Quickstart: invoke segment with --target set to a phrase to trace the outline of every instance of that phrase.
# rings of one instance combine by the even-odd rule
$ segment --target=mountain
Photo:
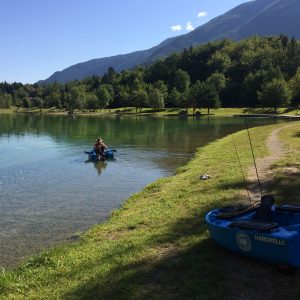
[[[291,37],[300,38],[300,0],[256,0],[239,5],[226,13],[213,19],[207,23],[199,27],[187,34],[167,39],[160,44],[147,50],[109,57],[91,60],[71,66],[61,71],[56,72],[47,79],[37,82],[43,84],[58,82],[66,82],[77,79],[79,80],[94,75],[103,75],[109,67],[113,67],[116,71],[120,71],[132,68],[140,64],[147,64],[152,62],[159,58],[164,57],[174,52],[183,50],[184,48],[226,38],[237,41],[254,35],[265,36],[284,34]]]

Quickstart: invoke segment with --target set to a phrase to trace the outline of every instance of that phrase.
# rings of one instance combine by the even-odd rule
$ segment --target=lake
[[[171,176],[178,167],[183,165],[190,159],[197,148],[229,134],[245,128],[243,120],[238,118],[204,117],[200,119],[180,119],[175,117],[163,118],[137,117],[122,117],[110,116],[106,117],[78,116],[74,117],[62,116],[19,114],[6,115],[2,114],[0,119],[0,266],[12,267],[24,257],[36,253],[42,249],[64,242],[74,240],[77,234],[86,230],[93,225],[104,221],[108,218],[111,211],[117,208],[132,194],[139,191],[146,185],[164,176]],[[115,160],[95,163],[87,161],[87,156],[82,152],[90,149],[98,136],[102,137],[107,145],[117,150]],[[270,124],[277,122],[273,119],[249,119],[250,126]]]

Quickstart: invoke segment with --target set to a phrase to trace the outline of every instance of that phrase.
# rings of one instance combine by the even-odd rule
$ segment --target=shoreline
[[[160,179],[147,186],[140,192],[132,196],[118,209],[112,212],[108,221],[95,226],[82,235],[79,242],[42,252],[39,256],[30,258],[16,270],[10,273],[12,279],[1,286],[0,276],[0,296],[2,291],[11,299],[27,295],[32,299],[39,295],[58,296],[76,298],[79,294],[88,297],[96,297],[101,290],[104,298],[120,295],[120,297],[149,296],[148,289],[142,282],[151,283],[155,289],[150,289],[154,296],[171,294],[177,283],[171,281],[176,277],[184,276],[188,283],[183,285],[183,290],[176,292],[178,296],[183,296],[179,293],[206,293],[215,284],[215,280],[222,280],[218,289],[209,292],[211,296],[224,297],[229,289],[226,279],[226,270],[221,270],[223,260],[232,256],[213,245],[212,241],[208,238],[203,221],[204,214],[213,207],[234,201],[242,196],[243,186],[240,182],[240,173],[232,150],[231,137],[228,136],[197,150],[195,156],[173,176]],[[280,124],[249,129],[255,135],[254,150],[257,158],[265,156],[268,152],[264,142],[266,137],[273,129],[284,125]],[[241,131],[234,134],[241,151],[241,159],[245,167],[251,165],[252,161],[246,150],[248,146],[246,132]],[[206,172],[212,175],[212,179],[207,181],[199,181],[199,175]],[[124,290],[123,278],[131,274],[127,283],[131,288]],[[163,272],[158,283],[151,273]],[[179,260],[182,267],[178,270],[174,261]],[[141,276],[142,280],[137,289],[135,283]],[[202,272],[207,272],[208,278],[201,277]],[[208,271],[215,267],[216,275]],[[287,161],[292,160],[292,153],[290,153]],[[282,133],[281,138],[286,137],[286,133]],[[108,282],[105,278],[110,278],[113,282]],[[83,281],[80,274],[85,274]],[[300,125],[295,123],[296,130]],[[216,166],[216,160],[221,162]],[[17,279],[22,275],[24,279]],[[18,291],[14,290],[18,284]]]
[[[193,115],[192,109],[188,109],[188,114],[180,114],[186,109],[178,108],[168,108],[156,110],[150,109],[143,109],[140,111],[136,112],[135,108],[117,109],[105,109],[101,111],[86,111],[76,110],[70,114],[67,110],[51,109],[40,109],[11,108],[7,109],[0,109],[0,114],[26,114],[49,115],[58,115],[75,117],[76,116],[91,116],[95,117],[102,116],[129,117],[127,116],[146,117],[167,117],[190,118],[198,118],[210,116],[213,117],[223,116],[234,117],[251,117],[255,118],[262,117],[267,118],[290,119],[300,120],[300,114],[298,109],[292,110],[281,108],[278,113],[274,114],[273,110],[266,109],[244,108],[229,108],[211,109],[210,114],[207,114],[207,109],[197,110],[198,115]]]
[[[300,120],[300,115],[288,115],[282,114],[284,115],[265,114],[244,114],[242,115],[235,115],[232,117],[241,118],[265,118],[282,119],[299,120]]]

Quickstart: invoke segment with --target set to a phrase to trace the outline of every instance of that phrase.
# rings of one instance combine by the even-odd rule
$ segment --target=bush
[[[197,118],[200,118],[201,116],[201,112],[199,111],[198,110],[195,114],[196,119]]]
[[[187,111],[186,110],[182,110],[177,114],[180,116],[187,116]]]

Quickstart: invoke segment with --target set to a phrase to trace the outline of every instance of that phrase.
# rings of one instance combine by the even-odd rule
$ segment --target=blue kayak
[[[208,213],[205,218],[211,236],[216,243],[225,248],[238,254],[276,265],[282,265],[290,267],[300,267],[300,205],[295,204],[275,205],[272,196],[267,195],[262,197],[261,203],[254,205],[236,207],[227,207],[213,210]]]
[[[99,155],[96,154],[95,150],[90,150],[92,151],[84,151],[84,153],[88,154],[89,161],[90,160],[92,161],[103,160],[103,158],[99,158]],[[104,151],[104,156],[103,154],[104,159],[114,159],[114,153],[117,151],[113,149],[108,149]]]

